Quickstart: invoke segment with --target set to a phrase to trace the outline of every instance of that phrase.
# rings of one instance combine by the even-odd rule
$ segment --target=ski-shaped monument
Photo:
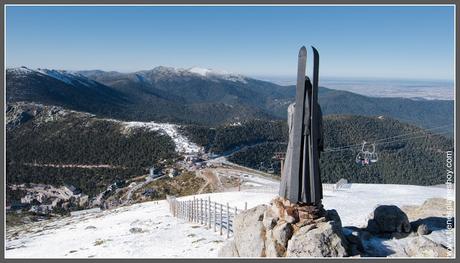
[[[320,205],[323,197],[319,163],[320,152],[323,148],[322,115],[318,100],[319,66],[319,53],[313,46],[313,84],[306,75],[307,51],[305,47],[302,47],[299,52],[297,78],[295,104],[290,105],[288,111],[289,141],[286,153],[286,158],[282,173],[279,195],[293,203],[300,203],[308,205]]]

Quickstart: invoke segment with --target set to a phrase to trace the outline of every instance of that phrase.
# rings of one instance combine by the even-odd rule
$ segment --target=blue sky
[[[360,6],[306,6],[264,7],[260,6],[204,7],[191,6],[185,7],[134,6],[66,7],[37,6],[33,7],[8,6],[6,19],[7,39],[6,63],[8,67],[22,66],[73,70],[92,69],[113,70],[127,72],[152,68],[160,65],[185,68],[196,66],[222,70],[254,76],[290,76],[295,74],[298,48],[303,45],[314,45],[319,50],[321,57],[321,75],[336,77],[428,79],[439,79],[452,80],[454,73],[454,6]]]

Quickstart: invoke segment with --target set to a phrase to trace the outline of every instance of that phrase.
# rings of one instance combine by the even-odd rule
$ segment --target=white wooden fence
[[[207,199],[199,199],[195,198],[192,200],[186,200],[180,201],[172,196],[167,196],[170,212],[175,217],[206,226],[206,228],[215,231],[213,232],[219,231],[220,235],[224,235],[224,231],[228,239],[233,233],[233,224],[235,216],[242,211],[236,207],[231,208],[228,203],[225,205],[211,201],[210,197]],[[245,203],[245,211],[247,208],[247,203]]]

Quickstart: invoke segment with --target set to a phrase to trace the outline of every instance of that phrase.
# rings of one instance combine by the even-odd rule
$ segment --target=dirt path
[[[211,185],[213,192],[219,192],[225,190],[222,183],[219,178],[215,173],[214,169],[203,169],[205,170],[201,170],[197,171],[197,176],[202,178],[207,182],[198,190],[198,194],[201,194],[207,186]]]

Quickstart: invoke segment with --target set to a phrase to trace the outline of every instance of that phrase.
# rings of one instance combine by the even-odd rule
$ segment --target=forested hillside
[[[99,192],[117,179],[123,179],[146,174],[152,165],[161,166],[167,163],[173,163],[176,157],[175,146],[171,138],[158,132],[138,128],[127,130],[118,122],[98,119],[86,114],[64,111],[54,107],[35,107],[28,112],[15,104],[7,113],[7,119],[13,124],[17,118],[22,118],[24,122],[16,121],[16,126],[9,126],[7,137],[6,159],[7,163],[7,184],[36,183],[44,183],[54,185],[72,184],[82,189],[85,193],[94,194]],[[26,114],[35,114],[30,116],[24,120]],[[28,104],[21,107],[33,107]],[[18,113],[15,119],[15,112]]]
[[[444,172],[445,151],[453,149],[453,141],[443,136],[435,135],[417,127],[391,119],[356,116],[346,116],[333,115],[324,117],[325,152],[320,156],[323,182],[335,182],[341,178],[345,178],[356,183],[386,183],[427,185],[440,184],[444,182]],[[283,122],[276,122],[252,121],[236,126],[222,126],[215,128],[210,128],[191,126],[184,128],[195,142],[221,153],[240,147],[241,149],[230,156],[229,160],[239,164],[257,169],[268,170],[272,166],[279,175],[280,162],[272,158],[277,151],[285,152],[287,145],[287,125]],[[364,140],[371,143],[375,142],[379,161],[373,165],[364,167],[355,163],[355,158]],[[230,139],[216,147],[214,138],[220,138],[225,135]],[[257,140],[247,141],[243,139],[248,137],[247,133],[251,133]]]

